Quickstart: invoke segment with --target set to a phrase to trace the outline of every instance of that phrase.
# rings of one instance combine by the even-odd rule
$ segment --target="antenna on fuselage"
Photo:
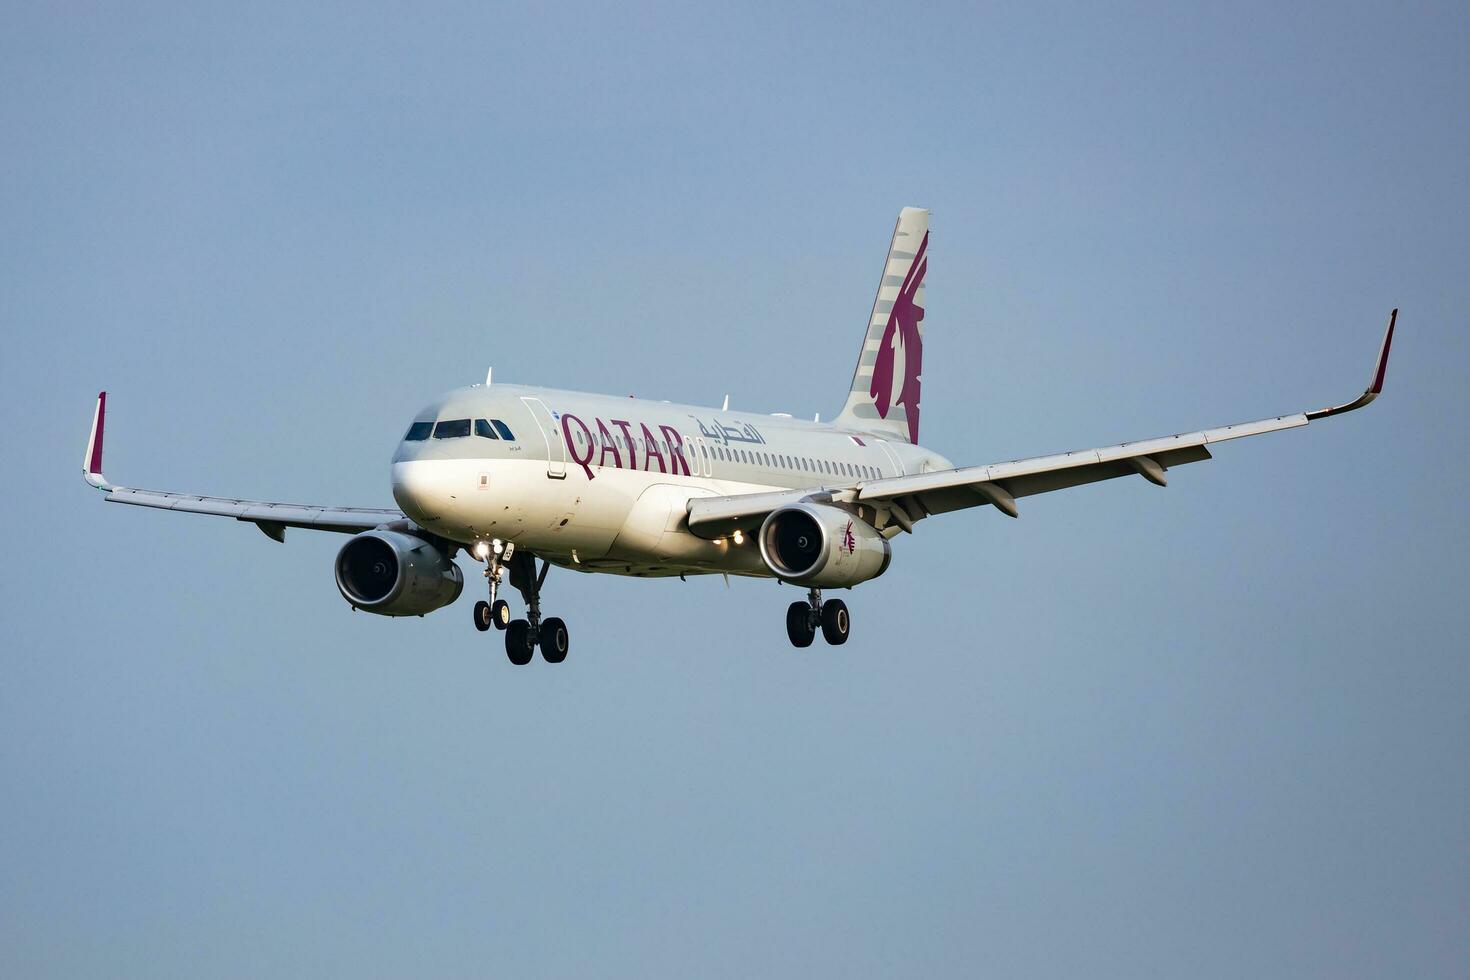
[[[484,384],[487,388],[492,385],[493,366],[487,367],[487,371]]]
[[[724,397],[721,411],[729,411],[729,401],[730,397],[728,393],[724,395]]]

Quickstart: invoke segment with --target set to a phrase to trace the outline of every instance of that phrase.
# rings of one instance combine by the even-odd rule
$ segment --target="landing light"
[[[473,554],[480,560],[484,560],[488,557],[490,550],[490,546],[485,542],[481,541],[474,545]]]
[[[733,532],[732,538],[735,544],[738,545],[742,544],[744,539],[742,531],[738,529]]]

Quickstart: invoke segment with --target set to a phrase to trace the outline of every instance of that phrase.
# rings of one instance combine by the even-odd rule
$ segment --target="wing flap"
[[[1094,449],[991,464],[893,477],[836,489],[829,488],[704,498],[689,504],[690,531],[711,537],[758,525],[770,511],[782,505],[808,499],[864,503],[883,509],[905,530],[922,517],[991,503],[1015,517],[1014,499],[1135,474],[1162,486],[1167,468],[1213,458],[1208,446],[1221,442],[1304,426],[1313,420],[1355,410],[1372,402],[1382,391],[1398,310],[1391,313],[1368,389],[1354,401],[1307,413],[1296,413]]]
[[[107,493],[107,501],[172,511],[230,517],[242,521],[291,527],[356,533],[404,518],[403,513],[392,509],[346,508],[257,501],[115,487]]]

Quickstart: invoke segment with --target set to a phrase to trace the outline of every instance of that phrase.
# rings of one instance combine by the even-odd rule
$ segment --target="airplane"
[[[454,559],[461,550],[484,566],[488,595],[473,606],[474,626],[503,631],[507,657],[515,666],[528,664],[538,648],[547,663],[564,662],[570,646],[565,621],[541,614],[541,592],[550,567],[648,578],[716,574],[770,578],[807,591],[787,609],[786,630],[794,647],[810,647],[818,631],[831,646],[847,642],[852,620],[843,600],[823,597],[822,589],[849,589],[885,574],[892,560],[892,541],[929,517],[980,505],[1017,518],[1019,498],[1132,475],[1162,488],[1169,468],[1211,458],[1216,443],[1300,426],[1366,406],[1381,393],[1398,310],[1392,311],[1367,390],[1350,402],[1316,410],[1063,454],[961,467],[918,442],[930,212],[906,207],[899,213],[844,405],[831,422],[728,410],[728,396],[720,409],[487,381],[447,392],[415,414],[391,460],[391,489],[399,511],[263,502],[114,486],[101,472],[107,392],[99,393],[83,466],[85,479],[111,502],[235,518],[284,543],[287,527],[350,533],[335,560],[335,584],[352,609],[387,616],[421,616],[458,600],[465,579]],[[526,614],[515,618],[499,590],[506,579],[522,598]]]

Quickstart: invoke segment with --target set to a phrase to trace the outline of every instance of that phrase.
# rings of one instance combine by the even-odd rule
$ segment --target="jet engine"
[[[336,583],[343,597],[356,608],[379,615],[394,616],[422,615],[449,604],[456,600],[464,587],[460,568],[435,545],[420,537],[397,531],[379,529],[354,535],[339,551],[335,564]]]
[[[880,576],[887,569],[891,556],[889,541],[867,522],[843,509],[829,505],[802,502],[777,509],[767,516],[759,531],[759,545],[762,558],[769,569],[783,581],[819,587],[849,587]]]

